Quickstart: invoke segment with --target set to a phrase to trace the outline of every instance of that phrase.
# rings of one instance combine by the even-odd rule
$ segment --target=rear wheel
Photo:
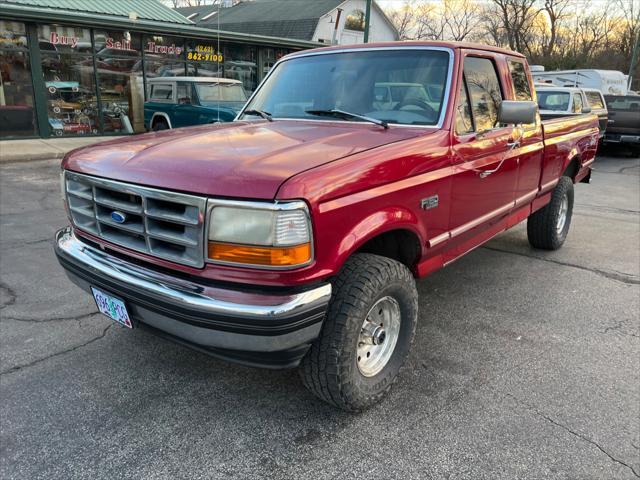
[[[528,218],[527,227],[527,231],[529,243],[535,248],[550,250],[554,250],[558,249],[563,245],[569,230],[572,217],[573,204],[574,200],[574,187],[573,182],[570,177],[562,176],[552,193],[551,201],[543,208],[535,212]]]
[[[414,278],[406,266],[392,259],[370,254],[357,254],[348,260],[333,284],[334,291],[322,331],[301,363],[300,372],[305,386],[320,399],[348,411],[357,411],[365,409],[377,403],[387,394],[395,380],[408,354],[417,323],[418,299]]]

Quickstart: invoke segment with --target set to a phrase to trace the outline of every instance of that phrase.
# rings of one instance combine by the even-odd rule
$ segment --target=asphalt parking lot
[[[52,254],[52,236],[66,221],[59,193],[58,160],[0,166],[0,402],[1,408],[0,479],[228,478],[290,478],[621,479],[640,477],[640,159],[612,155],[598,157],[591,185],[578,184],[572,228],[564,248],[553,253],[530,250],[522,224],[419,283],[421,315],[410,361],[386,402],[365,413],[353,416],[321,403],[304,389],[295,371],[265,371],[227,364],[137,330],[124,330],[98,314],[93,300],[68,281]]]

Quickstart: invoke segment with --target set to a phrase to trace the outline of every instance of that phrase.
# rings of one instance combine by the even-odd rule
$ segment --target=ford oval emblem
[[[126,215],[123,213],[118,211],[115,211],[111,212],[111,219],[115,222],[121,224],[125,223],[126,219]]]

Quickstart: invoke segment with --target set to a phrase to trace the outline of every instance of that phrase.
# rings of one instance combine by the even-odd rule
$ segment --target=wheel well
[[[416,234],[408,230],[399,229],[383,233],[369,240],[358,249],[356,253],[371,253],[390,258],[399,261],[411,269],[414,267],[418,260],[421,252],[420,241]]]
[[[576,155],[570,162],[566,168],[562,176],[566,176],[570,177],[575,183],[575,178],[579,170],[580,162],[579,163],[579,159]]]
[[[169,126],[169,123],[166,118],[162,115],[156,115],[152,118],[151,123],[151,129],[157,123],[163,123]]]

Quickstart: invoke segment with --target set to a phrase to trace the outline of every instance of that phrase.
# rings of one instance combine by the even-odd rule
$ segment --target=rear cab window
[[[509,59],[508,64],[514,89],[515,100],[520,101],[533,101],[530,84],[527,75],[524,63],[520,61]]]
[[[599,92],[591,91],[586,91],[585,95],[591,107],[595,109],[604,109],[605,107],[603,98]]]

